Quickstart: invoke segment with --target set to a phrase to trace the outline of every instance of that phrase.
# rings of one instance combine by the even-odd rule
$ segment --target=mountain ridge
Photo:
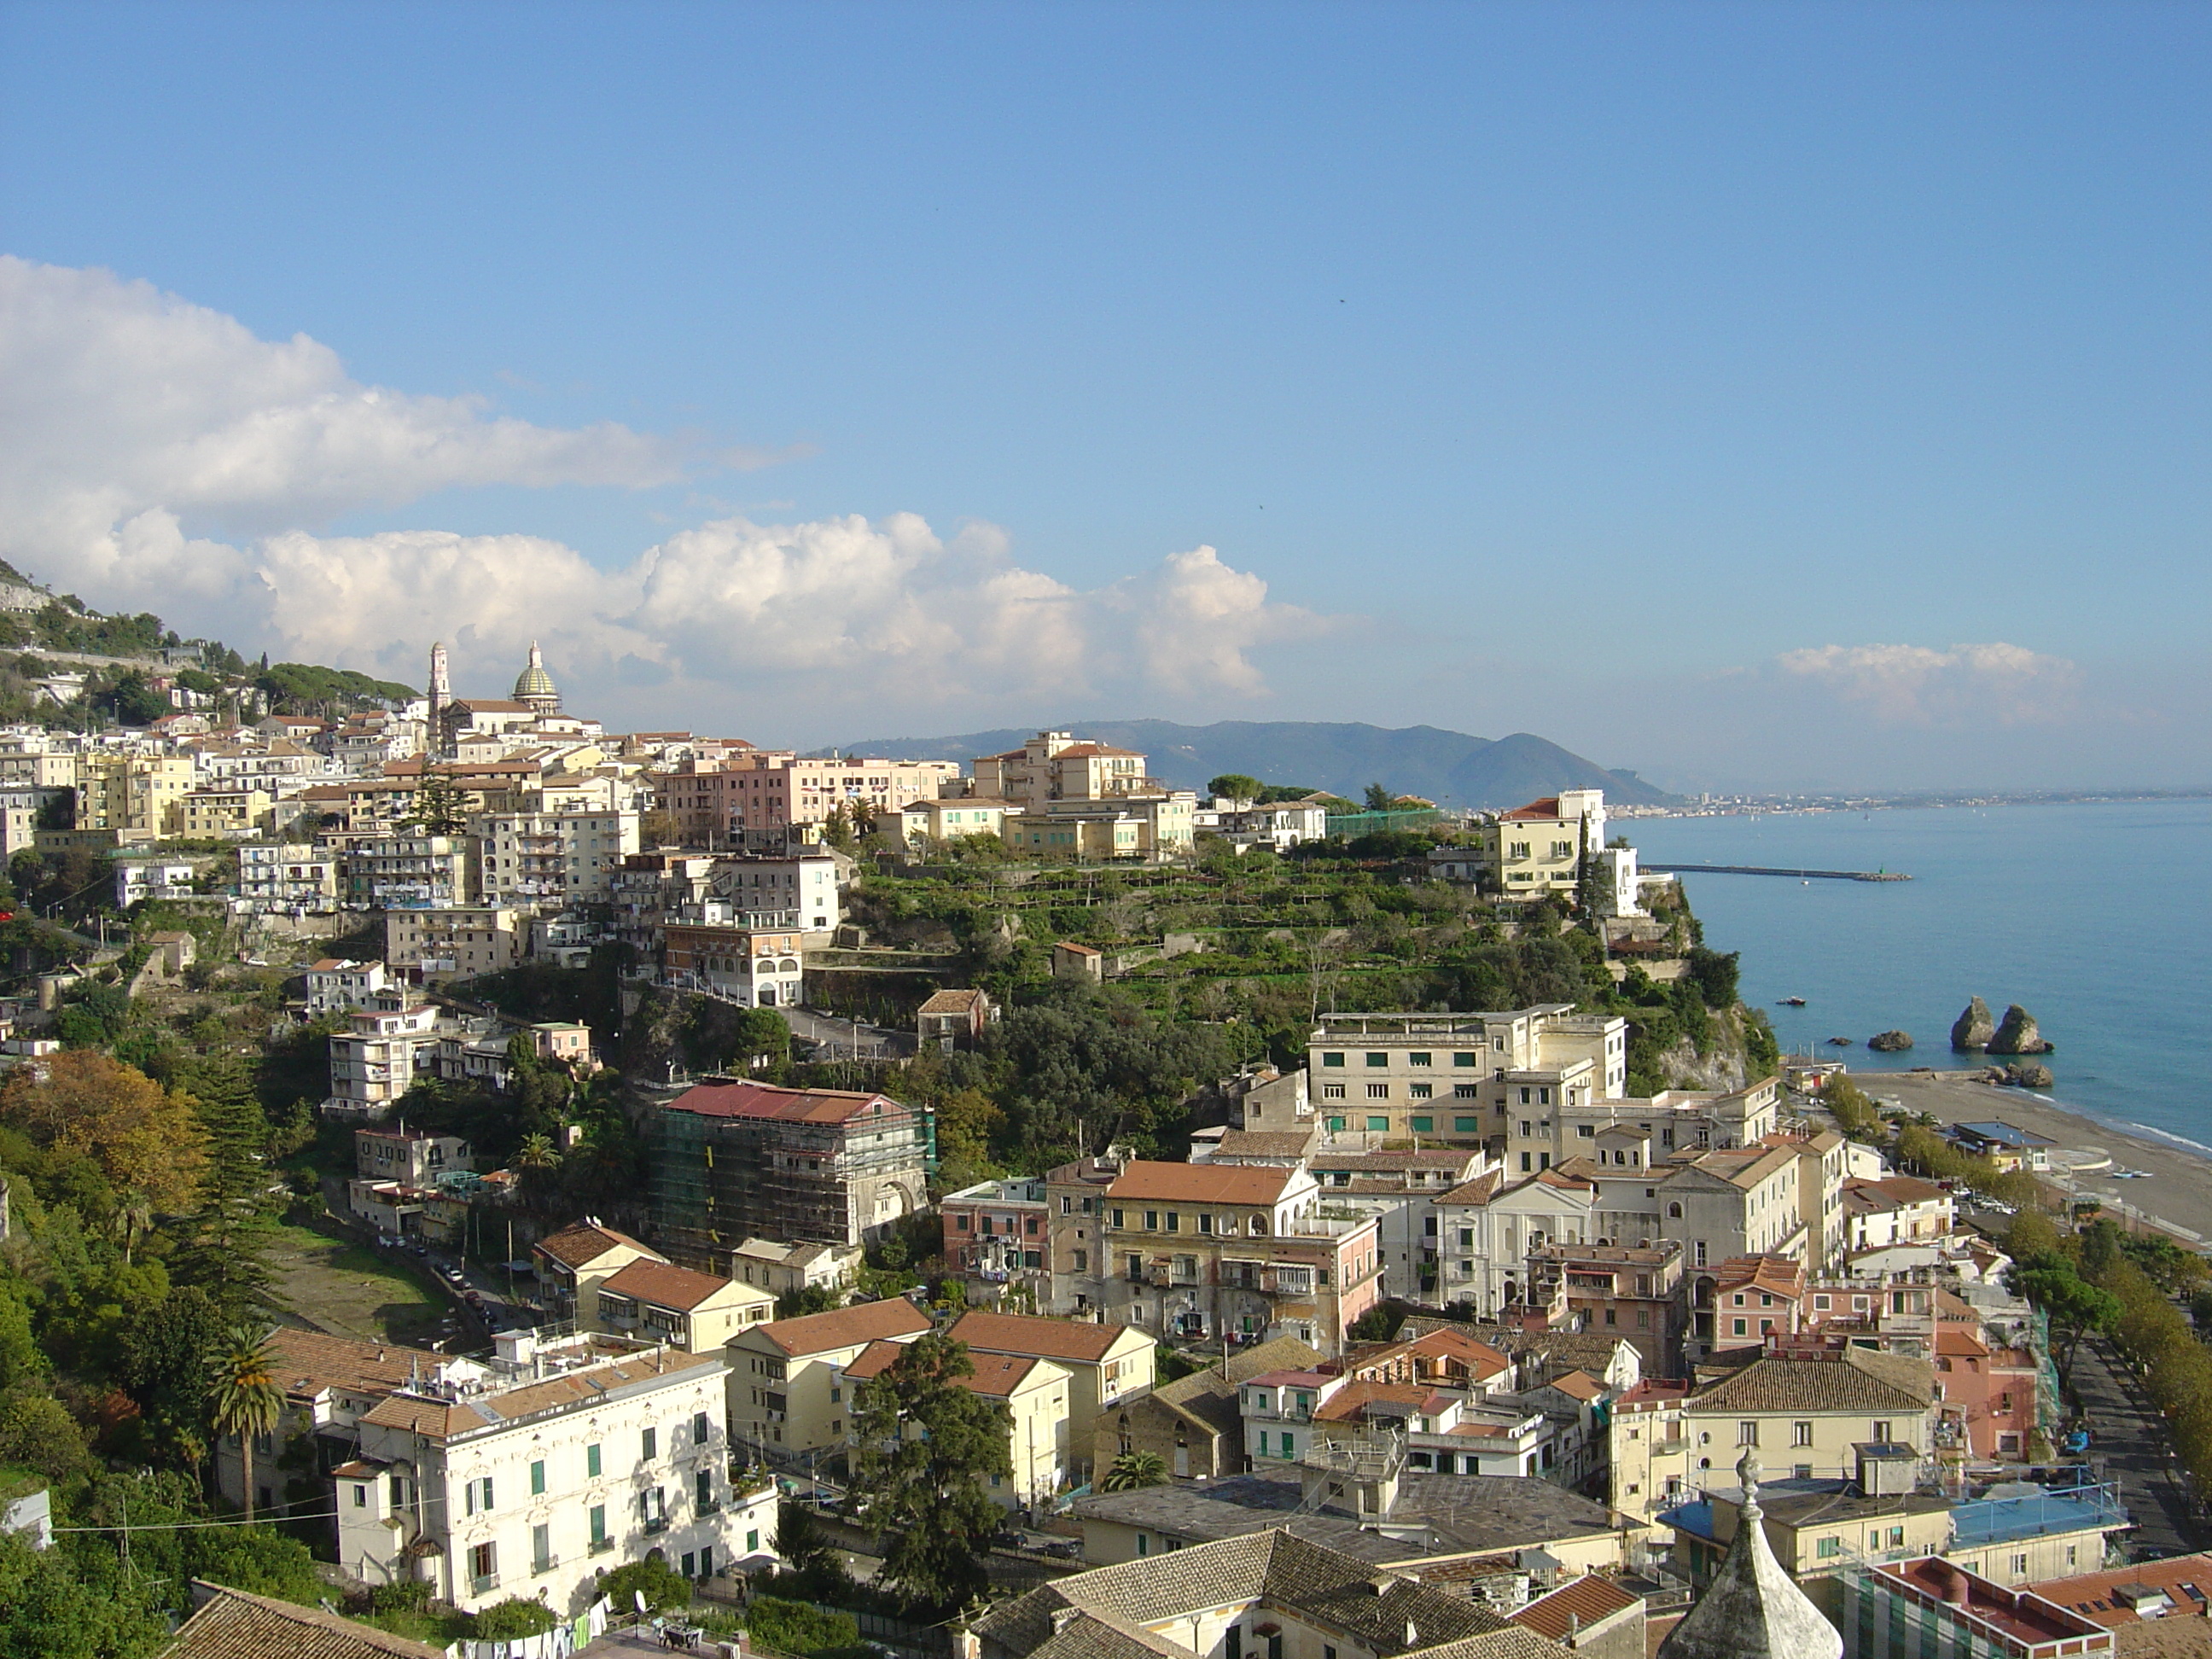
[[[1677,799],[1641,780],[1633,770],[1607,769],[1533,733],[1518,732],[1494,740],[1426,725],[1392,729],[1357,722],[1223,721],[1200,727],[1154,720],[1059,722],[1053,728],[1147,754],[1152,775],[1176,787],[1202,790],[1210,778],[1226,773],[1245,773],[1268,783],[1300,784],[1352,798],[1378,781],[1395,793],[1420,795],[1447,807],[1502,811],[1565,788],[1603,788],[1609,801],[1632,805],[1668,805]],[[1019,747],[1036,728],[1003,728],[944,737],[868,739],[839,746],[842,751],[898,759],[968,759]]]

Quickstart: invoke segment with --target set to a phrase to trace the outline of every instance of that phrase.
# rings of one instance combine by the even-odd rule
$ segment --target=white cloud
[[[2061,720],[2075,711],[2081,684],[2080,670],[2072,661],[2005,642],[1954,645],[1946,651],[1910,645],[1829,645],[1787,652],[1775,660],[1783,674],[1826,688],[1847,702],[1869,706],[1879,720],[1893,725],[1950,726],[1992,721],[2005,725],[2045,724]]]
[[[681,478],[695,465],[757,465],[757,453],[700,454],[693,445],[610,424],[564,432],[493,414],[481,399],[420,397],[353,381],[331,349],[306,337],[264,342],[234,319],[101,271],[66,270],[0,256],[0,555],[103,608],[155,610],[181,630],[283,657],[356,666],[417,684],[429,641],[447,640],[464,689],[495,689],[535,637],[583,708],[620,685],[658,685],[632,707],[658,720],[787,720],[800,709],[872,710],[877,722],[922,706],[983,708],[1124,692],[1259,695],[1267,688],[1254,652],[1330,626],[1310,613],[1269,601],[1266,582],[1201,546],[1086,592],[1013,562],[1000,530],[975,523],[945,538],[913,514],[773,525],[732,515],[672,533],[622,568],[605,571],[555,539],[414,531],[337,538],[315,533],[333,515],[469,484],[654,486]]]

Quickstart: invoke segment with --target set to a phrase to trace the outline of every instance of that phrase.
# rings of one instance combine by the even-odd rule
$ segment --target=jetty
[[[1674,874],[1697,872],[1728,873],[1809,879],[1816,878],[1881,883],[1910,881],[1911,875],[1900,872],[1757,866],[1736,865],[1656,863],[1641,865],[1641,868],[1652,873]]]

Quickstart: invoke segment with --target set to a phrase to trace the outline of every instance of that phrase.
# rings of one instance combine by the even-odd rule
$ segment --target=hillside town
[[[610,1651],[641,1640],[818,1652],[1204,1659],[1544,1656],[2212,1653],[2201,1507],[2143,1382],[2207,1270],[2193,1249],[2063,1204],[2041,1181],[2050,1144],[1995,1119],[1942,1128],[1868,1099],[1838,1064],[1785,1063],[1668,877],[1642,871],[1595,788],[1456,817],[1377,786],[1364,803],[1235,776],[1202,795],[1158,781],[1146,757],[1056,729],[967,761],[805,755],[679,731],[614,734],[574,714],[535,646],[504,697],[456,692],[438,647],[426,692],[317,714],[252,711],[153,675],[170,713],[93,732],[25,725],[0,735],[13,982],[0,1008],[0,1528],[54,1550],[127,1539],[130,1491],[176,1535],[242,1520],[227,1549],[171,1542],[175,1654]],[[345,1306],[346,1278],[400,1286],[409,1316]]]

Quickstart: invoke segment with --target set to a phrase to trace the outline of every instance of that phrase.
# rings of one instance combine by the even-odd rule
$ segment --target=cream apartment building
[[[1534,1126],[1559,1111],[1622,1097],[1626,1085],[1627,1022],[1617,1017],[1578,1014],[1568,1005],[1540,1005],[1506,1013],[1326,1014],[1309,1038],[1309,1085],[1316,1115],[1331,1134],[1366,1132],[1397,1140],[1421,1137],[1455,1142],[1480,1142],[1507,1134],[1513,1123],[1530,1122],[1531,1171],[1542,1166],[1535,1156]]]
[[[1133,1327],[975,1310],[963,1315],[948,1334],[975,1355],[1031,1356],[1053,1362],[1066,1376],[1072,1431],[1062,1454],[1062,1463],[1078,1480],[1088,1479],[1096,1461],[1091,1434],[1100,1414],[1151,1392],[1155,1382],[1156,1340],[1148,1332]]]
[[[591,1329],[665,1343],[688,1352],[718,1352],[741,1331],[774,1318],[775,1300],[755,1287],[662,1261],[641,1259],[629,1262],[598,1281],[590,1323]]]
[[[1009,1509],[1040,1509],[1071,1484],[1070,1377],[1065,1367],[1035,1355],[971,1351],[972,1374],[959,1380],[959,1387],[1001,1407],[1006,1413],[1010,1473],[990,1477],[988,1491],[993,1500]],[[849,1405],[865,1385],[899,1359],[906,1345],[893,1340],[872,1343],[839,1372],[844,1399]],[[848,1413],[846,1420],[848,1445],[860,1445],[857,1421]]]
[[[739,1492],[730,1485],[731,1447],[722,1423],[728,1368],[721,1352],[696,1353],[590,1335],[542,1342],[532,1331],[504,1334],[489,1364],[453,1358],[386,1396],[361,1419],[358,1456],[332,1471],[342,1566],[370,1584],[420,1581],[465,1613],[514,1596],[541,1600],[564,1617],[583,1610],[598,1594],[598,1575],[659,1550],[672,1567],[705,1577],[766,1548],[776,1511],[774,1485]]]
[[[975,758],[971,764],[975,795],[1006,802],[1030,811],[1042,811],[1049,803],[1060,801],[1095,801],[1143,790],[1146,786],[1146,757],[1139,753],[1091,741],[1078,741],[1071,732],[1049,731],[1036,733],[1018,750]]]
[[[902,1297],[894,1298],[802,1317],[759,1324],[742,1331],[728,1344],[728,1415],[732,1434],[741,1443],[781,1454],[832,1450],[848,1444],[851,1401],[842,1371],[873,1342],[909,1343],[931,1329],[929,1319]]]
[[[473,823],[479,847],[480,896],[486,904],[532,905],[608,902],[611,899],[613,878],[626,857],[639,851],[639,815],[627,811],[540,812],[487,814]]]
[[[349,1029],[329,1037],[330,1092],[322,1109],[329,1115],[375,1118],[386,1115],[412,1085],[418,1073],[428,1073],[439,1039],[436,1007],[412,1002],[402,990],[386,990],[349,1014]]]
[[[477,906],[392,909],[386,914],[386,963],[394,972],[413,975],[425,981],[468,978],[512,969],[523,960],[527,936],[522,915],[511,906]]]

